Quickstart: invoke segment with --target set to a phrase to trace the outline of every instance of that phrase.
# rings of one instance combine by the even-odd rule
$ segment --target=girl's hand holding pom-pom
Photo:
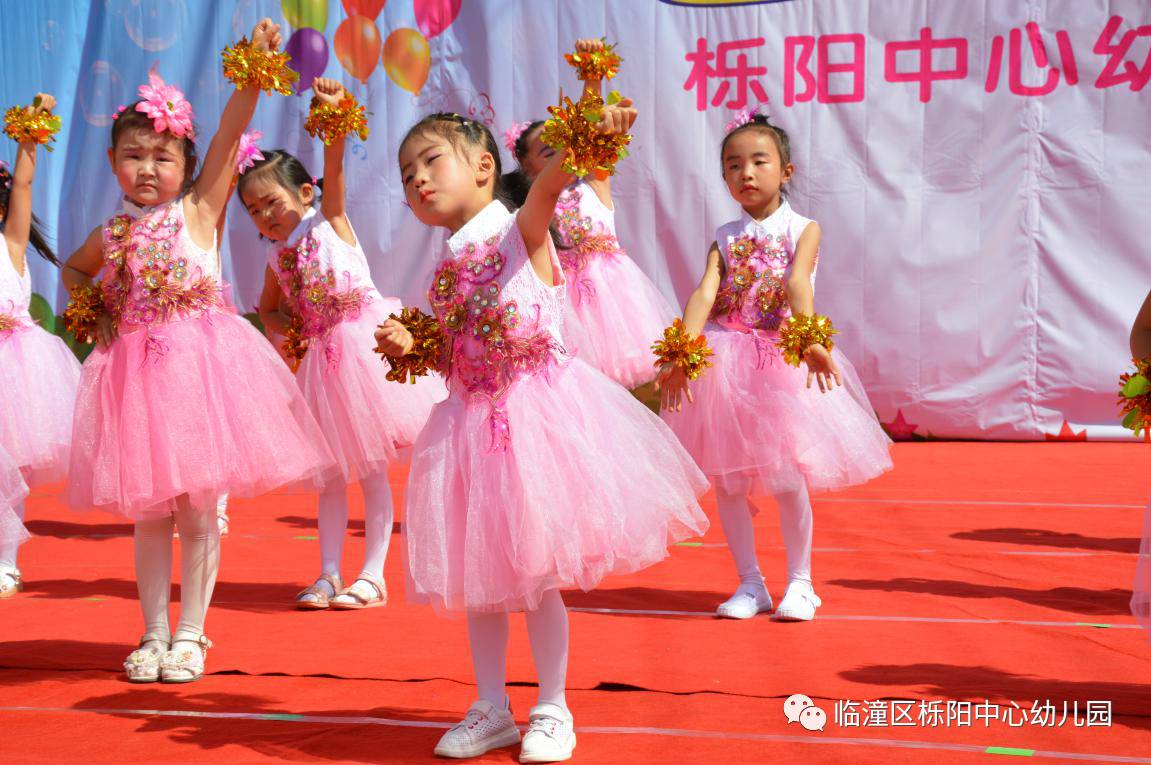
[[[626,135],[638,117],[638,110],[634,108],[632,100],[628,98],[624,98],[613,105],[604,106],[601,119],[597,126],[600,132],[609,135]]]
[[[316,78],[313,83],[314,100],[326,105],[335,106],[339,104],[344,95],[345,90],[342,84],[337,80],[330,78]]]
[[[30,114],[48,113],[52,112],[57,104],[55,97],[49,94],[43,93],[37,93],[33,100],[32,105],[27,109]]]
[[[661,410],[677,412],[681,410],[684,398],[689,404],[694,402],[688,379],[683,367],[675,364],[665,363],[661,367],[654,384],[655,390],[660,391]]]
[[[96,320],[94,329],[95,335],[94,339],[99,349],[106,350],[118,336],[116,323],[112,316],[106,314],[99,316]]]
[[[808,367],[807,387],[811,389],[813,380],[817,381],[821,392],[827,393],[837,386],[842,386],[842,374],[830,353],[822,344],[813,344],[807,347],[803,354],[803,360]]]
[[[386,356],[400,357],[406,355],[412,351],[414,344],[414,339],[410,331],[399,321],[389,318],[383,325],[379,326],[374,334],[377,345],[374,351]]]

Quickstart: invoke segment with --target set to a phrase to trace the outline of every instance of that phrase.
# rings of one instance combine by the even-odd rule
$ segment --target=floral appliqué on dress
[[[558,346],[555,337],[546,331],[535,331],[535,322],[522,316],[517,302],[501,300],[500,278],[507,260],[498,250],[498,239],[492,236],[481,247],[471,242],[457,259],[448,260],[439,266],[428,294],[430,303],[444,331],[448,356],[446,370],[449,379],[457,381],[471,396],[482,397],[492,408],[489,423],[491,437],[490,452],[505,451],[510,442],[510,430],[504,406],[507,394],[513,384],[524,377],[545,369]]]
[[[589,216],[580,216],[582,192],[579,187],[571,187],[562,192],[557,203],[557,213],[555,220],[563,246],[557,253],[563,270],[572,290],[572,298],[577,306],[584,300],[592,300],[595,296],[595,285],[584,274],[590,260],[596,257],[610,257],[618,254],[620,250],[617,238],[606,229],[602,222],[596,222]]]

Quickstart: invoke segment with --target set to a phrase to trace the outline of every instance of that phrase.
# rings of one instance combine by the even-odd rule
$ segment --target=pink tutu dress
[[[1132,614],[1145,629],[1148,639],[1151,640],[1151,502],[1145,508],[1143,532],[1141,540],[1132,597],[1130,604]]]
[[[397,298],[383,298],[372,283],[368,262],[361,247],[344,243],[321,213],[311,208],[285,244],[268,248],[268,263],[301,326],[301,335],[307,342],[307,350],[295,377],[336,459],[339,470],[338,479],[346,483],[385,471],[397,458],[397,449],[414,444],[434,405],[447,396],[443,381],[438,375],[421,378],[416,384],[398,385],[386,381],[387,368],[374,353],[374,330],[403,307]]]
[[[407,497],[407,548],[413,594],[441,608],[486,611],[532,610],[548,590],[575,586],[588,591],[608,574],[637,571],[666,557],[668,544],[703,533],[708,523],[697,502],[708,483],[669,429],[630,393],[563,348],[560,331],[566,301],[558,262],[554,264],[559,285],[544,285],[530,263],[515,217],[498,202],[492,202],[450,238],[428,295],[450,347],[445,363],[450,398],[436,407],[414,448]]]
[[[270,345],[250,323],[225,306],[216,249],[202,250],[189,238],[181,199],[145,211],[125,203],[128,212],[111,218],[103,228],[105,268],[102,285],[107,309],[116,319],[119,335],[106,350],[98,348],[84,362],[77,400],[68,496],[73,507],[112,509],[134,519],[170,513],[175,498],[188,494],[196,507],[215,513],[218,495],[252,496],[292,483],[319,480],[335,467],[323,436],[290,372]]]
[[[27,262],[22,275],[17,272],[6,251],[0,254],[0,392],[0,443],[21,470],[27,483],[32,486],[62,480],[68,467],[74,405],[81,364],[63,341],[34,323],[29,312],[31,296],[31,277]]]
[[[591,186],[581,180],[564,191],[557,204],[555,220],[565,247],[558,254],[567,281],[569,310],[563,329],[569,350],[626,388],[633,388],[653,380],[656,374],[651,347],[677,315],[676,311],[621,247],[616,236],[614,212],[602,202]]]
[[[749,488],[758,494],[797,491],[805,481],[811,490],[833,490],[865,482],[893,467],[889,453],[891,442],[878,423],[853,365],[837,347],[831,352],[842,373],[844,386],[822,394],[817,386],[807,387],[807,370],[785,364],[775,346],[779,326],[791,313],[786,294],[786,276],[793,262],[796,244],[810,220],[796,214],[785,200],[776,212],[761,222],[746,215],[719,228],[716,237],[726,271],[705,332],[714,354],[712,367],[690,384],[695,400],[678,411],[662,414],[703,470],[722,490],[737,492]]]
[[[0,446],[0,547],[23,543],[30,537],[14,508],[23,502],[28,493],[28,488],[14,459]]]

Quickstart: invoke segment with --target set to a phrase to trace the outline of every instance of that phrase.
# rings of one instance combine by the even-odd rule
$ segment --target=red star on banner
[[[1076,434],[1072,429],[1065,418],[1058,434],[1052,434],[1046,433],[1044,438],[1048,441],[1088,441],[1087,436],[1086,429],[1085,429]]]
[[[918,428],[918,424],[908,423],[904,417],[900,408],[892,422],[886,423],[881,423],[893,441],[908,441],[913,440],[914,431]]]

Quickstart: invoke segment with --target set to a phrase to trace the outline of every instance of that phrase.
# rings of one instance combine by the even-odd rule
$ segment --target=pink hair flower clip
[[[113,120],[117,120],[121,115],[128,107],[124,104],[120,104],[116,109],[112,117]]]
[[[725,125],[725,133],[729,133],[738,128],[751,122],[756,116],[768,117],[768,108],[766,103],[762,103],[751,109],[745,109],[738,112],[734,118]]]
[[[140,86],[138,91],[142,101],[136,105],[136,110],[143,113],[153,121],[154,128],[157,133],[170,132],[176,136],[194,139],[193,118],[193,109],[182,91],[175,85],[166,84],[157,71],[155,64],[149,72],[149,84]]]
[[[516,145],[520,137],[527,128],[532,124],[531,121],[526,121],[515,123],[505,132],[504,137],[505,146],[514,154],[516,149]]]
[[[258,142],[263,136],[263,132],[254,130],[244,132],[240,139],[236,159],[236,172],[241,175],[248,169],[252,168],[256,162],[265,159],[259,147]]]

